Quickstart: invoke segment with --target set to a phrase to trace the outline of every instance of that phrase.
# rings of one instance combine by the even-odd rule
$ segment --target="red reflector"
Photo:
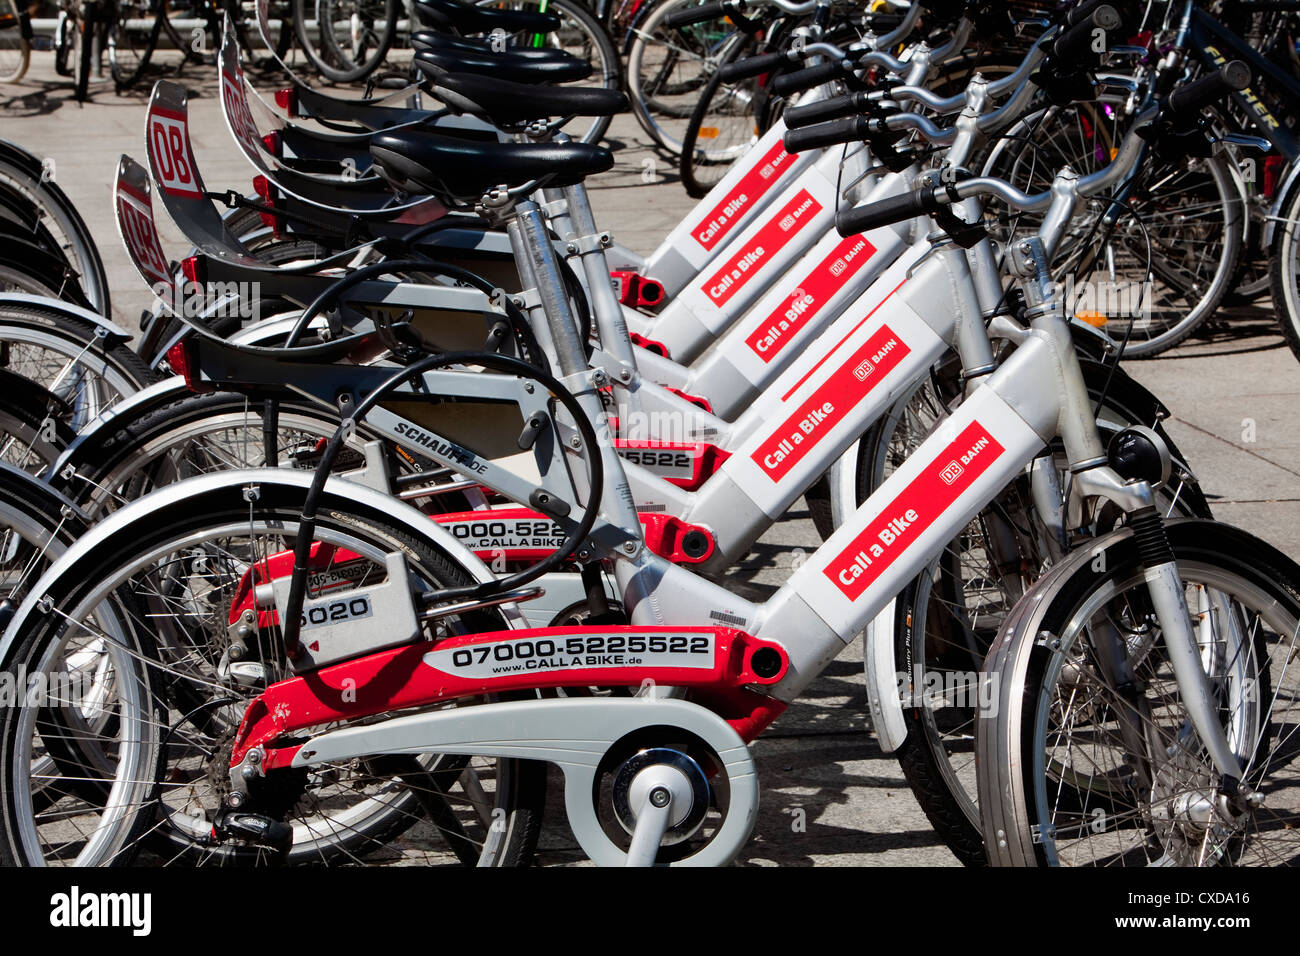
[[[193,392],[210,392],[215,390],[211,385],[201,380],[197,342],[192,339],[185,339],[175,343],[166,352],[167,361],[173,372],[183,377],[188,389]]]
[[[263,176],[256,176],[253,180],[253,186],[256,193],[265,205],[275,208],[276,202],[272,187],[267,178]],[[263,224],[272,229],[274,235],[278,238],[282,238],[281,227],[278,217],[272,213],[259,210],[259,216]]]
[[[275,101],[278,107],[286,112],[288,116],[293,117],[298,116],[297,109],[297,101],[296,90],[292,88],[285,88],[276,91],[274,95]]]
[[[194,285],[201,285],[203,281],[201,273],[201,264],[199,256],[190,256],[181,261],[181,269],[187,281]]]
[[[262,137],[262,141],[267,152],[271,155],[277,158],[281,158],[280,137],[278,131],[271,131]]]

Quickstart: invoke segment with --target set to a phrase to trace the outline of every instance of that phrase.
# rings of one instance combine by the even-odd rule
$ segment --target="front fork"
[[[1202,663],[1201,648],[1190,616],[1183,585],[1150,484],[1143,480],[1125,480],[1108,464],[1060,299],[1050,279],[1047,254],[1040,239],[1026,239],[1014,244],[1011,257],[1017,272],[1025,279],[1026,315],[1032,326],[1050,335],[1060,367],[1062,386],[1060,432],[1074,478],[1074,492],[1083,498],[1106,498],[1122,509],[1139,545],[1139,557],[1153,608],[1193,728],[1208,751],[1220,776],[1220,794],[1235,801],[1243,771],[1219,718],[1209,674]],[[1150,753],[1152,760],[1161,763],[1164,753]]]

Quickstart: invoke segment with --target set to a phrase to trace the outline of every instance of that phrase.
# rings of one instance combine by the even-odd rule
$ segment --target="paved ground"
[[[870,735],[861,672],[860,644],[855,643],[754,748],[763,782],[763,803],[756,832],[741,861],[754,865],[955,865],[955,858],[936,840],[893,759],[881,753]],[[1130,371],[1174,410],[1168,429],[1197,472],[1217,514],[1300,558],[1300,365],[1282,342],[1269,309],[1258,308],[1227,318],[1220,330],[1155,361],[1131,364]],[[54,76],[51,53],[34,53],[31,76],[20,86],[0,86],[0,135],[56,161],[56,178],[89,222],[108,267],[117,320],[132,327],[149,297],[121,248],[112,219],[111,186],[118,156],[126,151],[142,161],[145,91],[119,96],[102,87],[84,107],[71,99],[70,85]],[[610,131],[618,166],[592,184],[598,218],[622,242],[642,253],[649,253],[693,204],[676,183],[675,166],[649,149],[646,137],[631,119],[619,118]],[[191,91],[194,144],[209,189],[246,188],[252,172],[233,147],[215,99],[215,70],[189,67],[182,80]],[[761,540],[736,573],[758,589],[775,588],[789,573],[794,550],[815,548],[818,540],[805,512],[796,510]],[[568,858],[571,841],[562,829],[552,829],[544,844],[554,859]],[[182,255],[186,248],[178,232],[164,225],[163,242],[170,256]]]

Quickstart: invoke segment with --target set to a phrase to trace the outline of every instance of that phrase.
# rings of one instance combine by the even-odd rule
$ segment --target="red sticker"
[[[823,436],[842,420],[851,408],[884,379],[911,350],[886,326],[882,326],[789,417],[750,457],[775,482],[782,478],[816,446]]]
[[[783,304],[778,306],[746,341],[749,346],[765,363],[769,363],[839,289],[854,276],[878,250],[862,236],[852,236],[841,241],[813,270]]]
[[[155,176],[161,188],[171,194],[200,199],[204,194],[198,187],[188,135],[186,116],[156,107],[149,112],[148,148],[154,167]]]
[[[711,250],[720,240],[724,238],[749,209],[782,178],[782,173],[790,168],[791,155],[786,152],[782,143],[778,142],[736,185],[733,189],[692,231],[693,238],[706,250]]]
[[[1003,454],[1003,448],[978,421],[972,423],[917,476],[823,572],[851,600],[855,600],[965,491]]]
[[[116,206],[120,229],[133,261],[141,272],[159,283],[171,286],[173,282],[166,257],[163,253],[153,217],[151,200],[120,179],[117,183]]]
[[[223,67],[221,73],[221,94],[228,120],[236,137],[250,156],[257,157],[259,140],[243,86],[242,70],[236,64],[233,70],[226,69],[229,65],[223,56]]]
[[[715,305],[722,306],[740,290],[787,241],[788,237],[824,208],[806,190],[802,190],[772,217],[730,261],[704,283],[701,288]]]

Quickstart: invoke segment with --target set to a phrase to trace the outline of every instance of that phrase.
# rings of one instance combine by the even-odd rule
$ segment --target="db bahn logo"
[[[942,470],[939,475],[946,484],[951,485],[962,475],[964,470],[960,464],[953,460],[948,463]]]
[[[874,367],[870,360],[863,360],[854,370],[853,375],[860,381],[864,381],[872,374]]]
[[[842,258],[838,258],[830,267],[830,271],[834,277],[840,276],[847,268],[847,262]]]

